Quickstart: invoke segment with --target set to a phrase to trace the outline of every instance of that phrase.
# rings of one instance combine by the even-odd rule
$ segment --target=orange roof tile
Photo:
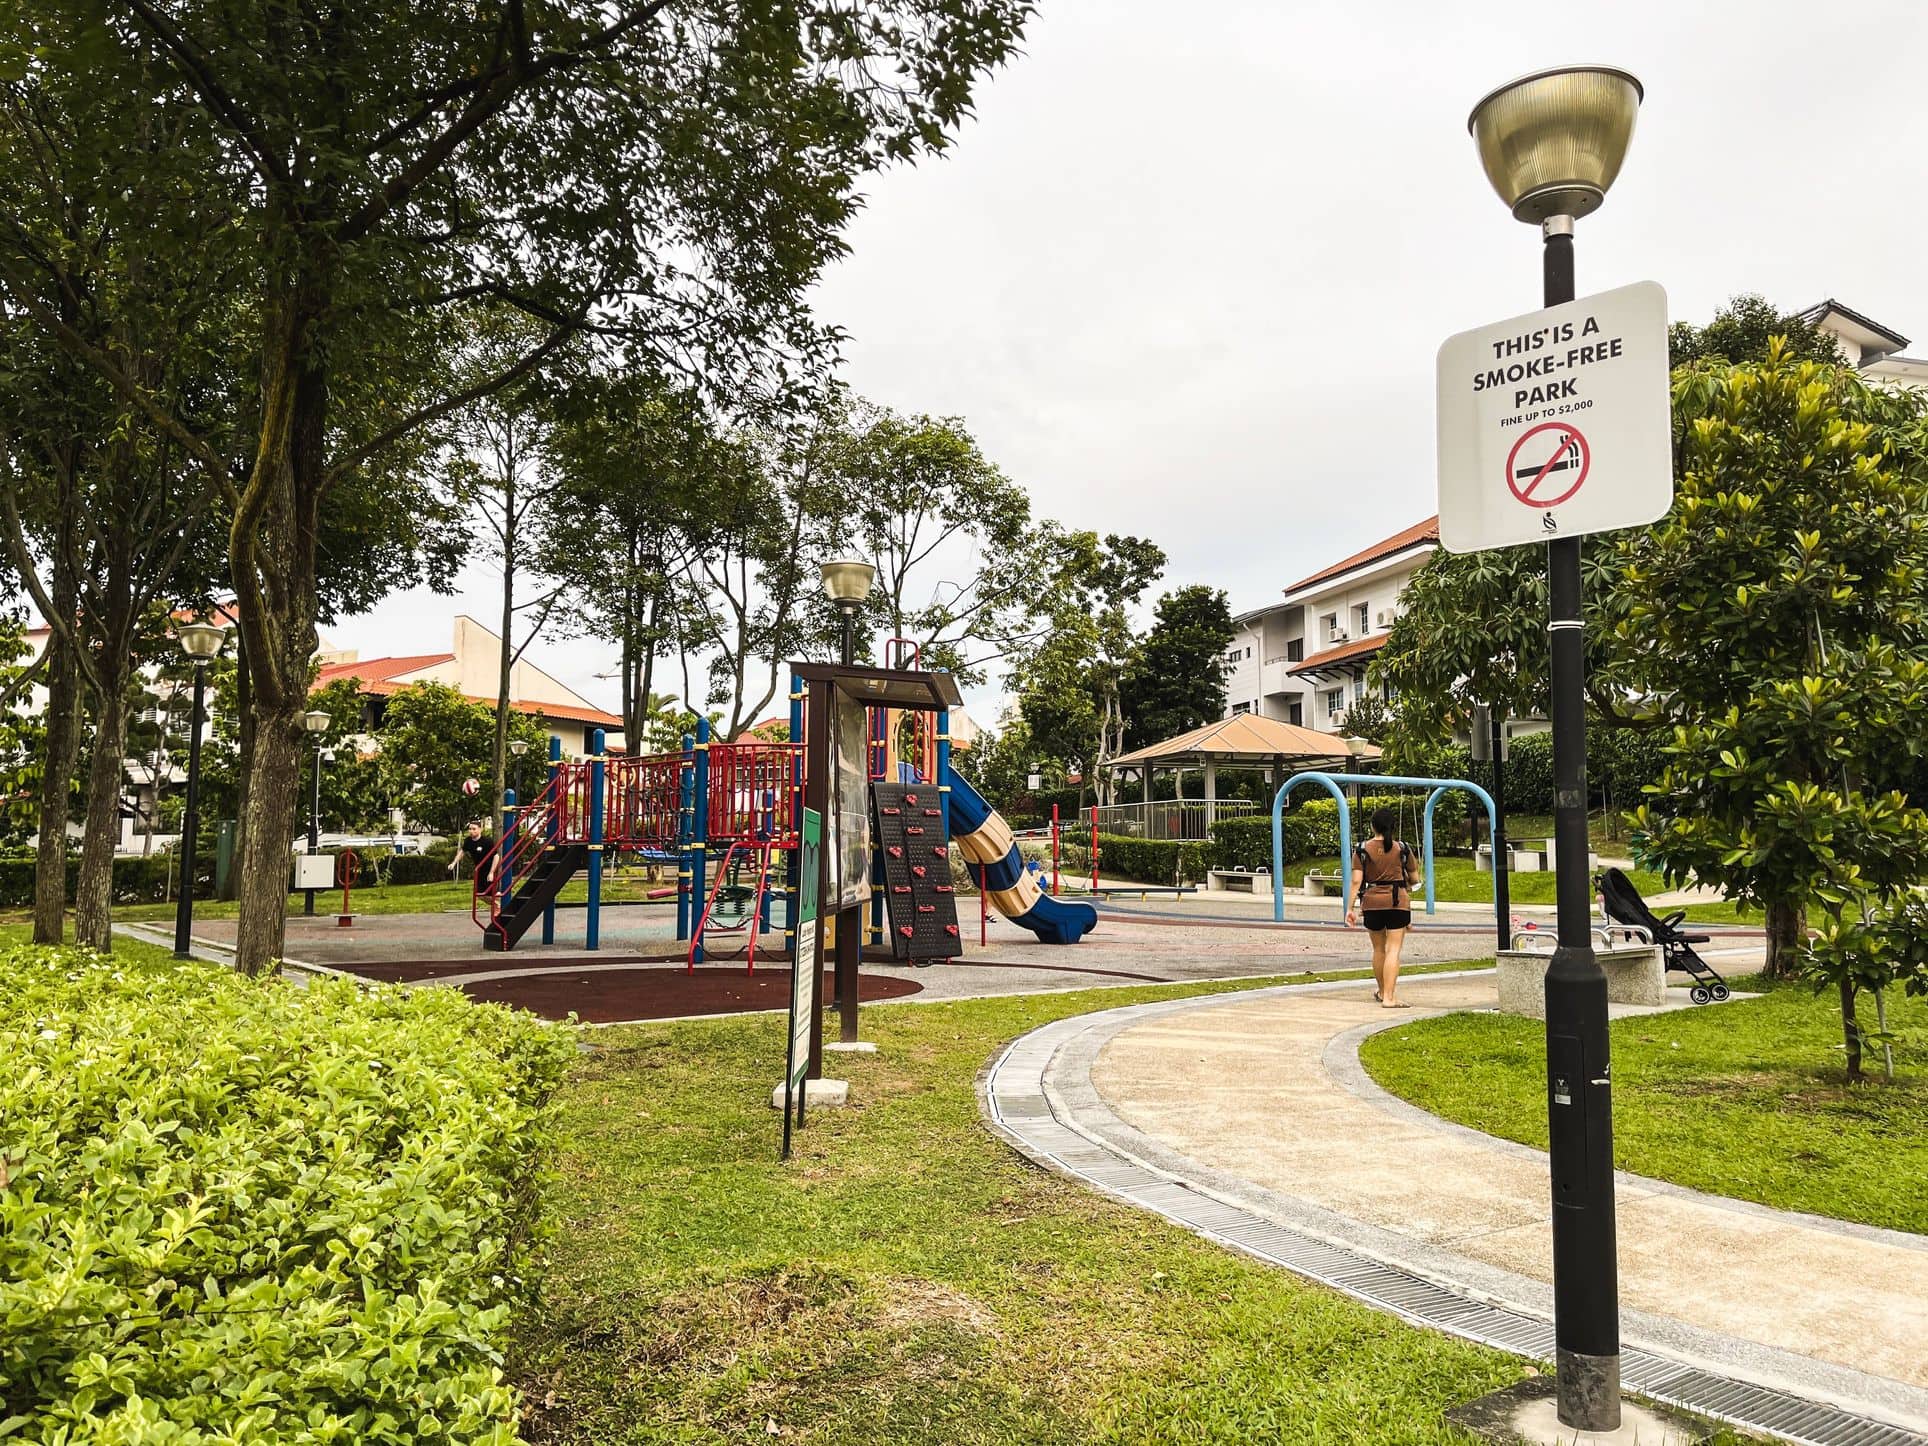
[[[1314,654],[1292,668],[1291,672],[1296,675],[1316,672],[1329,667],[1368,656],[1380,649],[1388,639],[1389,634],[1381,633],[1334,646]]]
[[[621,716],[591,707],[532,700],[511,700],[509,705],[512,710],[526,715],[589,724],[609,730],[620,730],[624,724]],[[415,684],[387,679],[363,679],[360,691],[367,696],[388,697],[402,692]],[[463,694],[466,701],[493,709],[496,699]],[[350,664],[336,672],[336,677],[354,676],[352,670],[359,665]],[[329,670],[324,670],[313,687],[318,688],[333,680],[326,675]],[[382,663],[408,660],[377,660]]]
[[[1304,588],[1378,561],[1425,542],[1437,542],[1439,533],[1438,516],[1434,515],[1293,584],[1283,591],[1288,595]]]
[[[383,658],[327,665],[319,670],[315,686],[322,686],[346,678],[356,678],[369,683],[385,681],[455,660],[453,653]]]

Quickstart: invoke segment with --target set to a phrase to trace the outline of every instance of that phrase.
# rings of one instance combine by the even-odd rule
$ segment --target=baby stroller
[[[1665,967],[1670,972],[1684,972],[1694,979],[1690,996],[1696,1004],[1727,1000],[1730,991],[1722,977],[1695,952],[1693,945],[1710,941],[1709,934],[1684,934],[1678,927],[1686,916],[1683,910],[1662,919],[1655,915],[1626,875],[1617,868],[1608,868],[1597,879],[1602,904],[1608,923],[1645,929],[1654,944],[1662,948]]]

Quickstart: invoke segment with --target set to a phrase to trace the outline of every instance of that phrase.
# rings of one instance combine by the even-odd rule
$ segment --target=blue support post
[[[789,741],[792,745],[789,785],[791,789],[790,818],[800,837],[803,817],[804,691],[801,680],[792,674],[790,681]],[[786,871],[786,909],[785,932],[786,951],[795,967],[795,940],[798,909],[802,849],[791,849]]]
[[[546,828],[545,853],[558,846],[561,830],[561,821],[565,808],[565,800],[558,782],[562,769],[562,747],[560,737],[551,735],[549,748],[550,766],[549,775],[552,805]],[[544,907],[542,938],[543,945],[552,945],[555,941],[556,911],[553,900]]]
[[[951,747],[948,709],[940,709],[936,717],[937,783],[945,837],[950,838],[950,788]]]
[[[709,751],[711,744],[711,723],[705,718],[699,720],[694,745],[692,842],[692,930],[697,927],[708,898],[707,877],[709,766]],[[704,963],[704,952],[699,939],[691,954],[691,963]]]
[[[677,869],[677,940],[688,940],[693,922],[691,897],[692,869],[691,859],[694,813],[694,738],[686,732],[681,739],[682,758],[678,770],[678,815],[676,857]]]
[[[598,952],[605,827],[604,817],[606,778],[605,731],[599,727],[593,731],[589,798],[588,893],[586,928],[586,950]]]
[[[501,826],[497,846],[497,865],[494,886],[498,899],[505,901],[514,894],[512,847],[516,834],[518,814],[518,800],[516,791],[511,787],[504,790]]]

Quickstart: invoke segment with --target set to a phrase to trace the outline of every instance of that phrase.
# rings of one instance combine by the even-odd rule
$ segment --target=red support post
[[[1051,836],[1052,840],[1052,894],[1057,897],[1060,893],[1060,831],[1059,804],[1053,803],[1052,808]]]
[[[988,885],[980,872],[979,886],[980,908],[980,947],[987,947],[988,941]]]

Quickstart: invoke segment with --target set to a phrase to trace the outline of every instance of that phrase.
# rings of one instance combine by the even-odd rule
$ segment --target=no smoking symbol
[[[1551,508],[1571,498],[1585,481],[1590,465],[1590,449],[1582,433],[1566,423],[1550,422],[1531,428],[1516,441],[1506,460],[1506,482],[1518,501],[1535,508]]]

